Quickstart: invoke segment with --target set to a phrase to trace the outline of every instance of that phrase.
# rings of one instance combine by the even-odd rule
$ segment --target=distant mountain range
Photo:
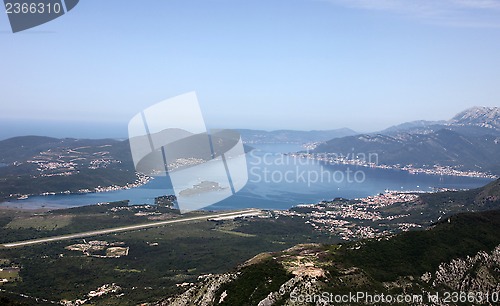
[[[342,129],[328,130],[316,130],[308,131],[286,130],[265,131],[261,130],[241,129],[237,130],[241,135],[243,141],[248,144],[290,143],[301,144],[315,142],[323,142],[335,138],[349,136],[359,134],[356,132],[347,128],[340,128]]]
[[[431,167],[435,165],[454,167],[461,170],[470,170],[500,174],[500,107],[474,107],[459,114],[448,121],[431,122],[427,121],[417,121],[392,127],[379,133],[371,134],[363,134],[332,139],[320,145],[315,150],[316,154],[325,152],[341,154],[377,153],[379,164],[396,165],[411,165],[421,167]]]
[[[475,126],[487,128],[496,130],[500,130],[500,107],[473,107],[458,114],[450,120],[450,124],[454,125],[471,126]]]
[[[495,135],[500,136],[500,107],[473,107],[455,115],[451,120],[431,121],[419,120],[405,123],[390,127],[384,130],[373,134],[379,134],[392,135],[405,132],[408,133],[431,133],[443,129],[447,129],[455,131],[465,135],[477,136],[478,135]]]

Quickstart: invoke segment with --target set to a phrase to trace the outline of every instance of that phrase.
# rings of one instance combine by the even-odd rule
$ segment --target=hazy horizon
[[[123,139],[128,138],[128,122],[93,122],[61,120],[19,119],[4,119],[0,121],[0,140],[4,140],[10,138],[20,136],[43,136],[59,138],[81,138],[98,139],[102,138]],[[350,126],[334,126],[324,129],[303,129],[290,127],[274,128],[262,128],[257,125],[253,126],[234,126],[212,125],[208,126],[209,129],[217,129],[221,128],[236,129],[244,129],[269,131],[284,130],[307,131],[335,130],[347,128],[361,134],[379,132],[390,127],[408,122],[424,120],[425,121],[433,121],[448,120],[453,117],[436,120],[429,120],[426,118],[421,118],[405,122],[398,122],[380,129],[374,130],[363,130],[357,127],[356,123]]]

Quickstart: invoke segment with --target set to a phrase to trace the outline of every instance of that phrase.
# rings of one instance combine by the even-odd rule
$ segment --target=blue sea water
[[[363,167],[348,165],[326,165],[317,161],[294,158],[280,153],[304,150],[300,146],[292,144],[269,144],[267,145],[252,145],[258,149],[253,151],[248,156],[248,183],[242,190],[233,196],[206,208],[215,210],[249,208],[286,209],[300,203],[315,203],[322,200],[329,200],[337,197],[352,198],[358,198],[376,194],[389,190],[413,190],[430,191],[434,188],[447,188],[464,189],[480,187],[488,183],[492,179],[418,174],[410,174],[404,171]],[[124,200],[130,200],[130,204],[153,204],[155,197],[168,194],[174,194],[168,177],[157,177],[146,185],[133,189],[99,193],[64,195],[35,196],[25,200],[18,200],[0,204],[6,206],[28,209],[47,208],[53,209],[88,205],[97,203]]]

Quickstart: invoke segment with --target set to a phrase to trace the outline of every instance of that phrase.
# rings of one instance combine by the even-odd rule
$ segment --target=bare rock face
[[[237,273],[224,273],[226,274],[214,275],[207,277],[201,282],[195,286],[192,287],[180,295],[161,301],[156,304],[158,306],[182,306],[195,305],[204,306],[215,305],[222,301],[216,301],[215,297],[217,292],[223,284],[225,284],[237,278]]]
[[[500,279],[498,279],[498,272],[500,268],[500,246],[497,246],[490,254],[483,251],[478,252],[475,256],[469,256],[464,259],[455,259],[447,263],[442,263],[435,273],[435,277],[433,283],[433,287],[444,286],[456,291],[471,292],[488,292],[499,291],[500,287]]]
[[[453,117],[451,121],[449,121],[453,124],[478,126],[485,127],[495,129],[500,129],[500,107],[473,107],[462,112]]]
[[[279,265],[281,271],[286,271],[287,277],[278,283],[274,289],[261,298],[253,300],[252,305],[264,306],[281,305],[291,306],[308,305],[331,305],[331,300],[323,294],[341,289],[354,292],[370,288],[375,282],[367,273],[358,267],[337,265],[326,257],[329,251],[323,246],[316,244],[301,244],[278,253],[262,253],[249,260],[240,266],[236,272],[203,277],[198,283],[179,295],[159,302],[154,305],[161,306],[169,305],[178,306],[196,305],[207,306],[213,306],[223,304],[237,292],[229,286],[235,282],[248,279],[244,269],[261,265],[271,262]],[[440,264],[435,272],[426,272],[420,277],[408,275],[399,277],[396,281],[382,283],[387,292],[393,291],[412,292],[416,289],[429,292],[438,291],[444,289],[451,292],[500,292],[500,245],[490,252],[480,251],[474,255],[463,258],[458,258]],[[258,278],[258,286],[250,288],[253,296],[263,283],[276,281],[266,277]],[[424,301],[414,305],[447,305],[440,302]],[[314,297],[314,300],[305,300],[304,297]]]

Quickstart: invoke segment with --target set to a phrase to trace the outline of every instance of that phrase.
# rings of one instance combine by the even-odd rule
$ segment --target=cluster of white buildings
[[[97,159],[91,160],[88,167],[89,169],[93,169],[106,168],[113,164],[120,163],[121,163],[121,161],[113,159],[108,159],[100,158],[102,159]]]
[[[388,191],[386,193],[350,201],[346,200],[335,201],[329,202],[325,201],[315,204],[303,204],[297,205],[295,209],[283,211],[273,211],[275,218],[286,217],[303,218],[305,223],[310,225],[316,230],[330,233],[339,237],[344,240],[371,238],[376,238],[388,235],[396,231],[407,231],[421,225],[403,222],[397,223],[397,220],[409,216],[402,214],[381,215],[380,209],[394,204],[411,202],[418,203],[418,194],[423,192],[408,192]]]
[[[490,174],[477,171],[466,171],[458,170],[448,166],[443,166],[435,165],[430,169],[419,168],[415,168],[411,166],[405,166],[400,169],[405,170],[412,174],[427,174],[431,175],[452,176],[471,177],[482,178],[486,178],[497,179],[498,176]]]
[[[356,199],[376,209],[392,205],[398,203],[410,202],[414,202],[418,200],[418,192],[414,191],[406,191],[401,192],[395,191],[388,191],[388,192],[381,194],[373,196],[369,196],[365,198]]]
[[[82,189],[78,190],[78,193],[83,193],[104,192],[113,191],[124,190],[139,187],[146,184],[153,179],[153,178],[140,173],[136,173],[136,179],[133,183],[129,183],[123,186],[114,185],[108,186],[97,186],[96,188],[92,189]]]
[[[88,147],[80,147],[82,148],[56,150],[50,149],[46,151],[42,151],[38,155],[27,161],[28,163],[37,164],[37,171],[40,172],[40,176],[44,177],[57,176],[68,176],[79,172],[77,167],[86,167],[89,169],[93,169],[106,168],[113,164],[121,163],[121,161],[108,157],[109,152],[105,151],[92,153],[80,151],[85,149]]]

